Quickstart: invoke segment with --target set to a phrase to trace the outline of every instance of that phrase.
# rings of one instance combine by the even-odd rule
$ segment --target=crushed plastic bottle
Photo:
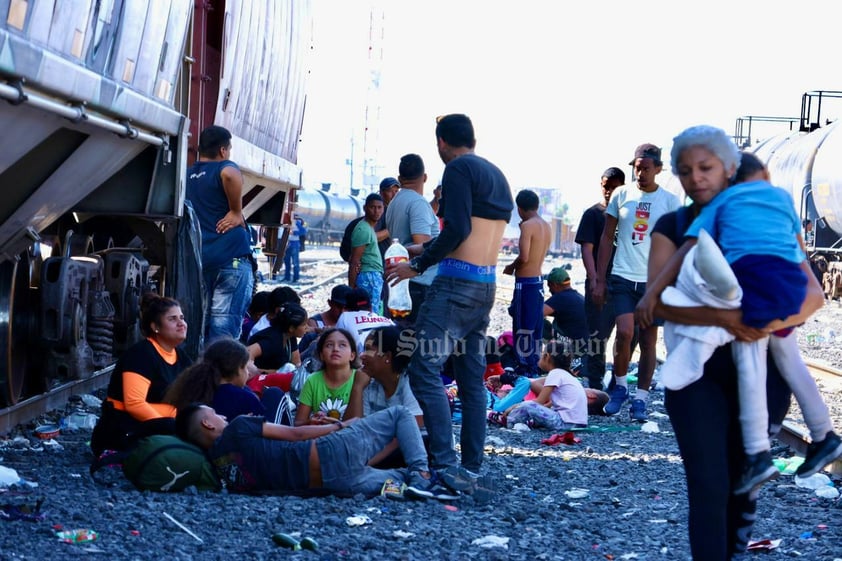
[[[654,421],[648,421],[642,424],[640,428],[641,432],[652,433],[659,433],[660,431],[658,423]]]
[[[817,473],[813,475],[805,478],[795,476],[795,483],[798,487],[810,489],[818,489],[827,486],[832,486],[830,478],[826,475],[822,473]]]
[[[579,499],[587,497],[589,494],[589,490],[585,488],[571,488],[563,493],[570,499]]]
[[[409,279],[404,279],[389,287],[388,301],[387,306],[390,313],[393,318],[402,318],[407,316],[411,313],[412,307],[412,302],[409,290]],[[409,254],[406,248],[400,244],[398,238],[393,238],[392,243],[386,251],[384,255],[387,267],[391,265],[395,265],[409,260]]]
[[[90,394],[82,394],[80,397],[81,401],[87,406],[92,407],[100,407],[102,404],[102,400],[95,396]]]
[[[0,487],[16,484],[22,481],[15,469],[10,468],[0,465]]]
[[[829,499],[837,499],[840,495],[840,491],[831,485],[827,486],[821,487],[815,490],[815,494],[819,497]]]
[[[59,531],[55,533],[61,542],[68,543],[82,543],[94,541],[98,538],[97,532],[87,529],[75,529],[73,530]]]
[[[87,413],[83,411],[75,411],[63,419],[62,420],[60,426],[61,429],[68,429],[72,430],[83,429],[92,429],[95,427],[98,420],[98,416],[92,413]]]

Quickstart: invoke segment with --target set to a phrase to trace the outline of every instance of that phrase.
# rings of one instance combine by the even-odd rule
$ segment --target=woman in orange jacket
[[[138,438],[152,434],[174,434],[174,419],[177,411],[173,406],[162,402],[169,386],[182,370],[191,365],[192,361],[178,346],[186,339],[187,325],[179,303],[175,300],[150,293],[144,296],[141,306],[141,329],[146,338],[128,349],[119,360],[112,373],[102,411],[102,415],[94,429],[91,441],[92,450],[97,458],[104,450],[123,450],[130,447]]]

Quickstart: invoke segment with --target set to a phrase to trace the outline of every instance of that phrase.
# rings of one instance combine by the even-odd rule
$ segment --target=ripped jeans
[[[230,337],[236,340],[240,337],[243,319],[251,302],[255,280],[250,259],[246,257],[241,257],[234,259],[225,266],[203,272],[205,291],[206,310],[205,321],[205,346],[221,337]]]

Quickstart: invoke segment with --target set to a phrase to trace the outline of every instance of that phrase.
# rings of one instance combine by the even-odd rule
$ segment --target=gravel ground
[[[53,441],[40,441],[32,435],[36,423],[21,427],[0,443],[0,466],[12,469],[35,486],[0,487],[0,504],[28,505],[43,499],[41,521],[0,521],[0,559],[74,559],[87,556],[106,559],[263,559],[286,556],[303,559],[487,559],[500,560],[569,559],[689,559],[686,531],[686,493],[680,458],[663,405],[663,394],[657,390],[651,397],[651,417],[660,432],[642,432],[622,415],[615,418],[591,417],[592,432],[579,433],[580,443],[547,447],[540,442],[549,432],[519,432],[489,426],[484,473],[497,487],[493,501],[481,505],[469,496],[449,506],[438,502],[398,502],[380,498],[303,498],[203,493],[160,494],[135,491],[118,470],[104,473],[101,482],[93,481],[86,470],[91,458],[87,445],[90,430],[64,431]],[[754,538],[782,540],[766,558],[842,559],[842,500],[818,498],[812,490],[795,486],[792,476],[784,476],[763,488]],[[842,331],[842,310],[832,302],[800,331],[804,355],[842,369],[838,344],[829,340]],[[277,547],[270,538],[276,531],[319,540],[319,552],[293,552]],[[506,306],[508,279],[504,277],[489,333],[494,335],[510,327]],[[58,526],[64,529],[89,529],[98,533],[95,542],[61,544],[54,534]],[[842,386],[827,384],[822,387],[838,428],[842,428]],[[324,307],[331,282],[303,299],[311,313]],[[341,264],[332,265],[317,251],[310,258],[322,261],[319,271],[341,271]],[[774,450],[779,458],[792,457],[790,449],[777,443]],[[57,411],[39,422],[59,420],[68,411]],[[573,262],[573,282],[582,278],[578,264]],[[364,517],[365,524],[352,526],[353,517]]]

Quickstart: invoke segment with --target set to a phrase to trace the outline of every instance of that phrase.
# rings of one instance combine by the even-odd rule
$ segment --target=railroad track
[[[801,425],[789,420],[785,420],[779,433],[777,439],[788,446],[801,456],[805,455],[810,440],[808,431]],[[822,382],[825,386],[829,385],[842,387],[842,371],[832,367],[814,362],[806,359],[805,361],[812,375],[818,382]],[[835,474],[842,474],[842,458],[832,463],[827,470]]]

